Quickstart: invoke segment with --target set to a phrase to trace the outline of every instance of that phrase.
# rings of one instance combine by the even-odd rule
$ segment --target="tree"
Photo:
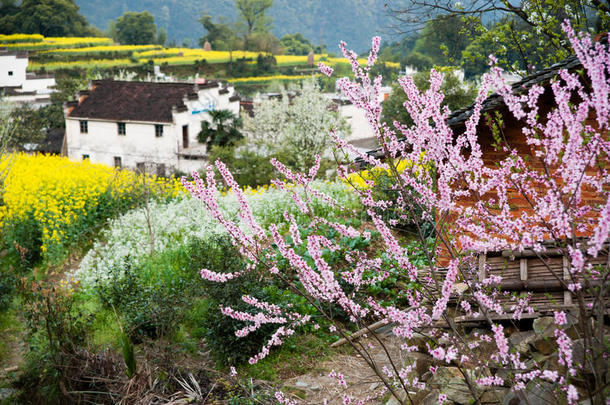
[[[249,50],[249,40],[253,33],[269,32],[271,25],[271,19],[265,13],[273,4],[273,0],[235,0],[235,4],[240,16],[240,22],[242,27],[244,42],[244,49]]]
[[[287,34],[283,36],[280,40],[280,44],[284,49],[284,53],[290,55],[306,55],[314,48],[310,41],[305,38],[301,33],[297,33],[295,34]]]
[[[213,50],[224,51],[231,51],[237,48],[236,39],[236,35],[234,27],[222,17],[217,23],[214,23],[211,15],[203,15],[199,20],[199,21],[207,32],[206,35],[199,39],[199,46],[202,47],[207,40],[211,45]]]
[[[273,99],[265,100],[255,104],[253,117],[245,116],[244,121],[244,132],[248,141],[257,146],[262,155],[272,156],[280,150],[288,159],[287,164],[292,168],[298,170],[304,170],[315,162],[315,156],[323,154],[329,148],[331,141],[327,135],[331,129],[338,134],[346,135],[347,126],[338,115],[330,110],[331,101],[323,97],[317,84],[312,81],[304,81],[300,94],[292,98],[284,91],[280,100]]]
[[[462,52],[472,40],[474,33],[474,28],[479,25],[478,19],[469,19],[458,16],[440,16],[428,21],[419,36],[415,44],[413,51],[427,56],[432,59],[433,65],[441,65],[443,66],[454,65],[460,61]]]
[[[23,0],[18,7],[15,2],[4,2],[0,8],[0,32],[7,34],[14,33],[39,34],[46,36],[85,36],[100,35],[99,31],[91,27],[83,16],[79,13],[79,9],[74,0]]]
[[[482,87],[464,128],[455,130],[445,125],[450,111],[441,106],[443,74],[432,71],[429,91],[421,92],[410,76],[399,79],[409,101],[405,106],[415,125],[389,128],[380,122],[380,79],[366,75],[377,56],[379,40],[375,39],[366,67],[360,67],[353,53],[341,48],[354,67],[355,80],[340,78],[337,84],[345,96],[363,109],[382,146],[383,159],[356,151],[336,137],[337,146],[352,151],[370,166],[368,172],[389,173],[398,198],[380,201],[371,197],[374,178],[354,188],[383,244],[380,254],[356,249],[341,253],[339,241],[344,238],[371,238],[370,233],[327,219],[319,204],[336,207],[336,201],[318,190],[312,184],[320,164],[319,158],[308,172],[294,172],[278,161],[272,162],[283,178],[275,183],[291,196],[299,209],[283,213],[291,225],[281,230],[274,223],[264,229],[254,218],[247,200],[222,161],[215,164],[226,186],[232,190],[241,207],[235,222],[219,209],[216,179],[210,167],[204,181],[194,172],[194,183],[183,183],[222,224],[248,264],[231,274],[201,269],[203,279],[223,283],[260,270],[256,277],[278,279],[315,308],[315,314],[299,312],[292,307],[242,296],[257,314],[221,307],[225,315],[248,323],[235,335],[245,335],[271,325],[277,330],[250,363],[257,363],[305,325],[327,327],[317,321],[322,318],[331,325],[328,330],[339,335],[360,355],[399,404],[422,404],[422,396],[440,404],[447,400],[480,403],[483,393],[494,393],[497,386],[515,391],[514,402],[538,401],[540,396],[574,405],[588,399],[595,405],[604,405],[608,394],[606,313],[610,271],[607,258],[610,223],[610,178],[607,172],[610,118],[607,101],[610,95],[610,51],[607,46],[576,35],[567,24],[565,32],[582,64],[582,73],[561,71],[549,90],[535,84],[515,95],[502,79],[502,70],[496,67],[482,78]],[[519,322],[525,312],[534,311],[528,295],[508,294],[499,275],[488,275],[478,255],[502,251],[535,255],[553,274],[553,279],[574,297],[576,320],[557,303],[550,319],[548,342],[555,342],[555,363],[526,361],[496,316],[507,318],[506,308],[512,305],[512,321]],[[524,142],[511,142],[504,137],[502,122],[492,125],[493,145],[476,135],[484,100],[490,89],[496,88],[506,105],[505,118],[521,125]],[[410,250],[393,228],[394,220],[384,221],[378,211],[391,210],[407,216],[418,210],[435,231],[429,240],[417,229],[418,245]],[[368,287],[395,274],[404,283],[405,305],[388,303],[372,295]],[[403,353],[393,356],[368,326],[373,320],[388,325],[403,344]],[[489,331],[467,335],[467,328],[455,324],[458,316],[476,316],[488,323]],[[342,180],[352,183],[361,175],[359,168],[347,163],[338,170]],[[414,359],[428,359],[424,371],[431,371],[434,387],[422,380]],[[371,355],[368,344],[383,345],[386,355],[382,362]],[[371,336],[367,343],[349,335],[357,327]],[[348,385],[339,369],[330,374],[340,385]],[[495,162],[486,162],[481,151],[489,146]],[[513,209],[515,199],[524,200],[527,208]],[[275,395],[280,403],[292,404],[280,391]],[[447,399],[449,388],[457,386],[460,392]],[[336,315],[338,307],[346,314],[342,323]],[[584,197],[587,191],[596,190],[596,198]],[[552,265],[551,253],[559,255],[558,264]],[[414,350],[424,351],[427,356],[413,357]],[[340,252],[341,260],[334,259],[329,252]],[[323,74],[332,75],[331,69],[322,66]],[[362,402],[345,397],[343,403]],[[450,309],[450,298],[458,301]]]
[[[116,20],[116,31],[117,39],[121,44],[138,45],[155,43],[156,39],[156,26],[154,22],[154,18],[149,12],[145,11],[143,12],[127,12]]]
[[[164,46],[167,40],[167,32],[165,28],[159,28],[159,31],[158,29],[157,34],[156,43],[160,45]]]
[[[219,146],[221,147],[234,145],[237,141],[241,140],[243,137],[239,130],[242,124],[241,120],[237,117],[229,110],[215,110],[207,112],[212,119],[212,123],[205,121],[200,122],[202,128],[197,137],[199,142],[207,145],[208,150],[212,148],[212,146]]]
[[[516,59],[509,58],[500,62],[506,69],[534,71],[536,66],[548,66],[566,57],[571,53],[570,43],[561,27],[561,23],[567,19],[576,30],[587,32],[601,32],[608,31],[610,24],[610,7],[607,1],[601,0],[582,1],[578,0],[568,0],[554,1],[538,0],[515,2],[508,0],[477,0],[466,2],[444,2],[433,0],[409,0],[398,7],[390,7],[390,11],[398,23],[396,26],[403,32],[411,33],[421,31],[431,15],[439,22],[460,19],[471,26],[478,34],[484,34],[479,41],[488,43],[487,47],[493,47],[494,53],[504,53],[498,57],[512,54]],[[469,57],[484,60],[490,53],[484,55],[476,51],[487,51],[483,45],[471,49]]]

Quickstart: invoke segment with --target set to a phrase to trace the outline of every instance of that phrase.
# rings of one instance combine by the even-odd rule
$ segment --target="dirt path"
[[[293,398],[300,404],[324,404],[326,399],[329,405],[343,404],[344,395],[360,399],[370,396],[376,397],[366,402],[368,404],[384,404],[390,395],[379,395],[382,391],[384,386],[379,378],[363,359],[356,354],[352,355],[339,354],[322,363],[315,371],[287,380],[284,385],[285,392],[293,394]],[[365,345],[374,345],[369,350],[372,356],[382,369],[383,365],[392,368],[383,349],[373,338],[360,340]],[[381,338],[394,359],[400,359],[400,345],[405,342],[387,334],[381,334]],[[347,387],[345,388],[338,384],[336,379],[330,378],[329,374],[333,371],[343,374]]]

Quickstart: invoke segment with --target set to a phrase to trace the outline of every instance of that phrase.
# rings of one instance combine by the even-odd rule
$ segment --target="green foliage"
[[[428,21],[424,29],[421,33],[415,44],[413,51],[425,55],[432,60],[432,64],[445,66],[457,64],[461,58],[461,54],[471,41],[478,20],[472,20],[463,18],[456,16],[441,15]]]
[[[254,314],[259,311],[241,300],[244,294],[285,307],[289,304],[302,313],[313,313],[313,309],[308,306],[304,299],[293,294],[269,280],[261,279],[254,270],[237,279],[222,283],[204,281],[203,299],[199,300],[189,315],[189,325],[200,325],[196,330],[196,336],[204,338],[215,359],[223,365],[232,365],[242,363],[257,353],[275,330],[275,327],[267,325],[243,337],[235,337],[235,332],[248,324],[246,322],[238,321],[222,314],[220,306],[230,307],[236,310]],[[245,264],[240,257],[239,253],[227,236],[219,236],[207,241],[194,241],[191,245],[192,259],[201,264],[201,268],[219,272],[233,272],[243,270]]]
[[[0,267],[0,313],[6,311],[9,307],[11,302],[17,279],[16,273],[15,273],[13,268],[7,266],[5,267],[3,262],[3,266]]]
[[[132,264],[128,262],[124,268],[115,268],[111,275],[111,279],[104,282],[99,282],[96,291],[100,300],[105,307],[115,310],[122,318],[125,329],[125,333],[131,341],[138,343],[148,339],[158,339],[174,332],[184,313],[179,309],[188,303],[185,293],[190,283],[188,279],[182,279],[178,273],[179,264],[170,262],[169,268],[159,264],[165,263],[165,257],[154,257],[138,268],[134,268]],[[154,275],[155,271],[161,271],[165,274]]]
[[[255,32],[267,32],[271,27],[271,20],[265,13],[273,4],[273,0],[235,0],[235,6],[239,14],[242,23],[245,24],[246,30],[245,35],[249,35]]]
[[[207,112],[212,119],[212,123],[205,121],[201,121],[201,130],[197,136],[199,142],[207,145],[208,151],[214,146],[224,147],[225,146],[232,146],[244,137],[239,130],[242,124],[241,119],[237,117],[229,110],[213,110]]]
[[[235,30],[231,24],[222,17],[220,18],[219,22],[215,23],[212,21],[213,17],[209,15],[203,15],[199,20],[203,27],[207,32],[207,34],[199,39],[199,46],[203,47],[205,42],[207,41],[211,44],[212,50],[219,51],[228,51],[236,49],[238,45]]]
[[[23,0],[17,7],[14,2],[4,2],[0,9],[0,32],[4,34],[22,33],[29,34],[39,34],[52,37],[69,36],[99,36],[100,32],[89,25],[85,18],[79,13],[79,9],[74,0]]]
[[[429,56],[416,51],[411,52],[400,60],[401,66],[407,67],[411,67],[419,71],[425,71],[430,69],[434,65],[432,58]]]
[[[137,370],[137,364],[135,356],[134,345],[126,334],[121,334],[119,340],[119,344],[126,367],[126,374],[130,379],[136,374]]]
[[[44,115],[34,108],[26,104],[16,108],[11,112],[11,121],[12,121],[10,137],[8,145],[12,150],[24,150],[27,144],[37,144],[43,141],[46,134],[46,129]]]
[[[505,1],[491,2],[483,7],[475,4],[449,3],[442,5],[433,1],[417,2],[410,0],[405,3],[405,8],[394,15],[402,24],[406,22],[411,24],[409,28],[424,27],[416,34],[387,46],[396,59],[400,59],[403,66],[412,66],[422,70],[430,68],[433,64],[461,66],[468,78],[475,77],[488,70],[488,55],[493,54],[498,60],[499,65],[508,70],[529,73],[562,60],[572,53],[569,43],[560,25],[567,19],[575,31],[599,33],[608,31],[610,24],[610,8],[607,1],[582,2],[578,0],[537,0],[509,3]],[[432,14],[436,17],[429,19]]]
[[[19,286],[19,290],[23,307],[23,314],[26,324],[26,341],[28,348],[24,373],[20,377],[17,384],[27,398],[29,403],[57,403],[61,393],[60,386],[64,389],[71,389],[67,378],[73,371],[69,366],[71,361],[85,344],[91,318],[77,308],[77,296],[72,291],[70,284],[53,282],[33,282],[22,280]]]
[[[280,40],[280,44],[284,49],[284,53],[290,55],[306,55],[313,50],[313,46],[309,40],[304,37],[300,32],[295,34],[288,34],[283,36]]]
[[[124,45],[131,45],[154,44],[156,41],[156,26],[154,22],[154,17],[147,11],[138,13],[136,12],[127,12],[122,16],[118,18],[115,24],[117,40]]]

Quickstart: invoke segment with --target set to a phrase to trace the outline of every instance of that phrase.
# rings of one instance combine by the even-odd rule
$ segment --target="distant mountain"
[[[362,52],[368,49],[371,37],[381,32],[393,23],[384,6],[388,0],[275,0],[269,14],[273,19],[273,32],[278,38],[286,34],[299,32],[316,44],[325,43],[330,52],[339,52],[337,45],[342,39],[347,42],[349,48]],[[82,14],[94,25],[103,30],[107,28],[110,21],[115,19],[127,11],[148,11],[154,16],[157,27],[164,27],[168,33],[168,42],[173,40],[180,45],[187,39],[196,46],[198,39],[206,33],[198,20],[202,14],[209,14],[216,18],[223,16],[232,22],[238,17],[232,0],[76,0]]]

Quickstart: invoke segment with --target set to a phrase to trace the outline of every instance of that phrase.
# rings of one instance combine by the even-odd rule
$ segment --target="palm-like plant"
[[[213,146],[230,146],[244,137],[239,130],[242,124],[242,120],[229,110],[223,110],[208,111],[208,113],[212,119],[211,123],[207,121],[201,121],[202,128],[197,137],[199,142],[207,144],[207,148],[209,149]]]

